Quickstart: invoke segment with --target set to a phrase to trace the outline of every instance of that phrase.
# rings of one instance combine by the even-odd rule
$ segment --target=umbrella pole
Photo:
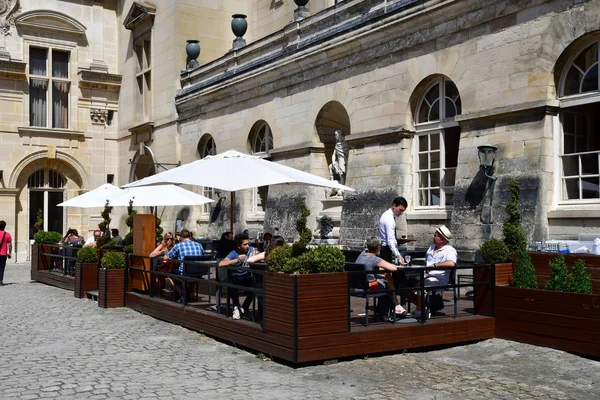
[[[230,195],[230,230],[233,234],[234,232],[234,228],[233,230],[235,220],[234,213],[235,193],[236,192],[231,192]]]

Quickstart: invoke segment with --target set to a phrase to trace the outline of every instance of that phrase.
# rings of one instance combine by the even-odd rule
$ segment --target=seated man
[[[376,273],[380,271],[393,272],[397,271],[400,267],[390,263],[384,260],[378,256],[379,252],[381,249],[381,240],[377,237],[371,237],[367,239],[366,244],[367,249],[362,252],[357,258],[355,262],[358,264],[363,264],[365,267],[365,271],[375,274],[378,283],[379,289],[386,289],[389,287],[394,287],[393,281],[391,275],[386,273],[385,276]],[[392,294],[378,298],[377,307],[377,313],[382,320],[387,321],[391,307],[393,296]],[[401,309],[399,314],[405,314],[405,310]]]
[[[242,233],[235,236],[234,240],[236,244],[236,249],[231,251],[224,259],[219,262],[219,267],[236,266],[245,267],[248,261],[248,257],[254,255],[255,251],[254,247],[249,247],[249,238],[247,234]],[[233,304],[233,310],[232,317],[237,320],[241,318],[241,314],[248,309],[252,302],[254,297],[253,293],[249,292],[242,306],[240,306],[238,289],[229,287],[228,292]],[[237,270],[232,270],[228,276],[228,283],[235,285],[253,287],[252,276],[247,270],[241,268]]]
[[[93,234],[94,235],[89,238],[88,239],[83,246],[84,247],[89,247],[96,248],[98,239],[102,236],[102,231],[98,230],[94,230]]]
[[[448,244],[453,235],[446,226],[442,226],[437,228],[433,236],[433,243],[427,251],[426,256],[426,266],[433,268],[425,273],[425,287],[444,286],[448,284],[451,271],[446,269],[442,270],[436,270],[437,267],[455,267],[457,260],[457,253],[455,249]],[[418,318],[421,314],[421,297],[415,293],[411,292],[406,295],[416,306],[417,310],[415,314]]]
[[[205,254],[201,244],[191,239],[190,233],[187,229],[183,229],[179,234],[181,241],[165,254],[164,261],[176,259],[182,262],[186,256],[200,256]],[[171,271],[172,274],[179,275],[183,275],[184,264],[181,262],[178,269]],[[178,285],[174,285],[176,292]],[[170,280],[172,285],[174,283]]]
[[[112,238],[115,240],[116,246],[122,247],[123,245],[123,240],[119,234],[119,230],[115,228],[112,228],[111,231]]]

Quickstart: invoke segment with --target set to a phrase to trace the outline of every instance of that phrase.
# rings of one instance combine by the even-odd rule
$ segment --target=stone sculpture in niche
[[[349,151],[349,147],[345,140],[343,133],[339,130],[335,130],[335,138],[336,142],[333,150],[331,162],[329,166],[330,179],[338,182],[344,185],[346,180],[347,164],[347,160]],[[344,191],[336,189],[331,189],[330,194],[331,197],[336,196],[342,196]]]

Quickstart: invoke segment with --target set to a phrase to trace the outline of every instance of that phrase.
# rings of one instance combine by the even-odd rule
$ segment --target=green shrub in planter
[[[129,245],[127,245],[123,247],[123,252],[127,254],[133,253],[133,245],[131,244]]]
[[[556,291],[560,291],[564,292],[568,291],[571,278],[563,255],[562,254],[550,261],[549,265],[551,270],[551,277],[545,287],[546,290]]]
[[[573,265],[571,279],[569,283],[568,291],[570,292],[577,293],[592,294],[591,275],[586,273],[585,268],[585,264],[583,260],[580,259]]]
[[[101,246],[101,249],[115,249],[119,248],[119,249],[121,248],[117,246],[115,239],[111,238],[106,243]]]
[[[505,208],[509,218],[504,223],[502,229],[503,235],[505,236],[504,241],[508,248],[511,255],[520,250],[527,251],[527,240],[525,235],[520,226],[521,218],[521,214],[519,209],[520,195],[520,184],[515,180],[511,180],[509,184],[511,193],[511,200],[507,203]]]
[[[510,261],[511,256],[510,252],[508,248],[504,242],[498,239],[493,238],[486,241],[480,246],[480,252],[483,259],[485,263],[490,264],[496,264]]]
[[[91,247],[86,247],[88,248],[82,248],[78,250],[77,255],[77,261],[81,263],[96,263],[98,262],[98,258],[96,249]]]
[[[59,232],[55,232],[51,231],[50,232],[44,231],[40,231],[34,234],[34,244],[56,244],[60,242],[62,238],[62,236]]]
[[[124,269],[126,264],[125,259],[125,254],[120,252],[108,252],[103,255],[101,262],[103,268],[110,269]]]
[[[533,264],[529,255],[526,251],[519,251],[518,256],[518,261],[515,267],[513,277],[513,285],[518,288],[536,289],[538,288],[535,270]]]

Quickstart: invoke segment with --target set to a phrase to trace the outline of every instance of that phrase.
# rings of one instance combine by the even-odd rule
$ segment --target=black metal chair
[[[185,256],[183,262],[183,276],[200,279],[206,275],[208,283],[209,304],[211,300],[210,282],[211,276],[211,268],[216,264],[211,255],[202,255],[200,256]],[[187,286],[194,285],[196,298],[198,298],[198,282],[190,282]],[[187,293],[183,294],[187,296]]]
[[[456,269],[452,268],[450,272],[448,284],[453,286],[450,288],[436,288],[434,287],[428,288],[426,296],[426,305],[428,312],[434,313],[441,310],[445,307],[446,303],[443,299],[443,292],[447,290],[452,290],[453,294],[453,302],[454,312],[453,317],[457,319],[458,297],[458,289],[456,286]]]
[[[390,295],[389,293],[381,292],[374,292],[369,290],[369,275],[373,276],[373,274],[366,271],[364,264],[353,263],[351,262],[346,262],[344,266],[344,271],[348,272],[348,279],[349,295],[353,297],[365,298],[365,327],[368,327],[369,313],[368,314],[369,300],[373,298],[374,317],[377,318],[377,308],[375,303],[375,299],[381,297]],[[395,295],[393,301],[394,309],[393,322],[395,323],[396,316],[395,313]]]

